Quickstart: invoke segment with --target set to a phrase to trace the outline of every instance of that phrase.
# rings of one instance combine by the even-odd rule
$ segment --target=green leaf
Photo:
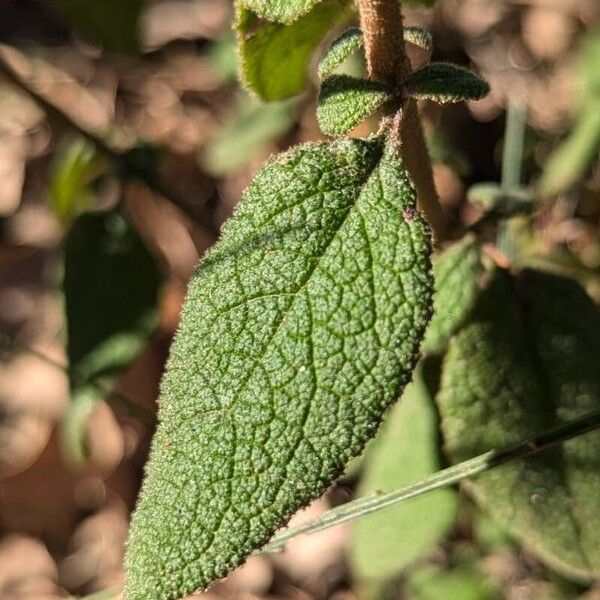
[[[332,42],[319,64],[318,71],[318,75],[322,79],[331,73],[356,51],[363,48],[364,42],[362,32],[359,28],[350,28],[345,31]]]
[[[158,290],[160,282],[157,266],[139,236],[127,223],[117,210],[108,212],[84,214],[75,221],[65,240],[64,292],[67,326],[70,381],[74,401],[66,418],[65,430],[68,434],[67,442],[75,460],[80,460],[86,453],[81,445],[86,416],[102,396],[96,384],[101,383],[103,388],[110,389],[117,375],[136,358],[155,326]]]
[[[437,567],[427,567],[420,570],[409,579],[408,586],[411,600],[500,600],[501,596],[484,575],[472,568],[456,568],[451,571],[441,569]]]
[[[453,525],[456,512],[456,496],[454,490],[442,489],[409,502],[364,517],[355,523],[350,549],[353,571],[360,580],[387,580],[397,575],[407,566],[431,550]],[[392,409],[366,460],[365,471],[357,491],[358,497],[390,491],[427,476],[440,469],[437,412],[423,374],[423,369],[418,368],[412,382],[406,389],[399,404]]]
[[[417,26],[405,26],[403,30],[403,36],[405,41],[425,50],[429,50],[432,45],[432,38],[430,33]]]
[[[323,0],[241,0],[242,4],[254,12],[261,18],[269,21],[290,24],[311,11],[317,4]]]
[[[130,600],[177,599],[223,576],[263,544],[299,509],[323,493],[376,431],[384,413],[409,379],[431,308],[430,232],[416,210],[416,197],[400,157],[379,138],[301,145],[269,161],[256,175],[216,246],[208,252],[192,280],[162,385],[159,426],[154,439],[141,495],[131,526],[126,559],[126,597]]]
[[[92,198],[90,184],[102,171],[103,161],[92,144],[83,138],[78,138],[70,143],[58,153],[53,163],[49,189],[50,200],[53,211],[60,221],[65,225],[69,224],[90,202]]]
[[[290,128],[294,120],[298,103],[296,99],[275,103],[263,104],[245,95],[241,100],[242,107],[240,116],[231,123],[227,125],[212,139],[204,146],[201,156],[202,165],[211,174],[217,176],[227,175],[238,170],[248,163],[268,142],[280,136]]]
[[[468,324],[452,338],[445,360],[438,400],[446,449],[453,462],[464,460],[480,452],[510,444],[558,426],[600,406],[600,380],[597,373],[600,360],[600,315],[598,309],[575,281],[528,270],[517,280],[498,270],[489,287],[483,292]],[[537,553],[542,560],[569,577],[586,579],[600,574],[600,542],[598,536],[598,499],[600,495],[600,433],[594,432],[572,440],[562,446],[498,468],[480,476],[470,487],[479,501],[505,529]]]
[[[237,32],[240,56],[240,76],[246,87],[264,100],[270,101],[288,98],[304,91],[306,86],[308,63],[316,47],[332,27],[347,20],[351,14],[348,0],[325,0],[315,6],[312,10],[290,25],[275,23],[261,23],[253,12],[238,4],[236,14],[235,28]]]
[[[142,10],[146,4],[146,0],[46,0],[44,1],[66,19],[69,23],[83,34],[102,44],[110,52],[135,53],[139,52],[139,18]]]
[[[431,7],[435,5],[436,1],[437,0],[401,0],[402,5],[412,6],[417,7],[422,6],[427,7]]]
[[[320,78],[323,78],[330,74],[355,52],[364,47],[364,40],[362,35],[362,31],[358,28],[350,28],[345,31],[337,38],[332,43],[319,64],[318,73]],[[430,34],[418,27],[412,26],[404,27],[404,40],[425,49],[430,48],[432,40]]]
[[[467,320],[477,301],[482,283],[483,271],[479,246],[474,236],[468,235],[460,242],[447,249],[433,260],[433,271],[435,283],[435,289],[433,305],[434,309],[432,318],[426,331],[422,346],[422,350],[427,353],[435,353],[443,351],[446,347],[450,339]]]
[[[323,81],[318,99],[316,114],[320,129],[325,133],[331,135],[343,135],[380,109],[394,97],[386,86],[377,82],[344,75],[332,75]]]
[[[418,99],[426,99],[441,103],[457,102],[481,99],[489,93],[489,85],[473,72],[453,64],[447,63],[430,63],[412,73],[406,81],[405,85],[407,93]]]

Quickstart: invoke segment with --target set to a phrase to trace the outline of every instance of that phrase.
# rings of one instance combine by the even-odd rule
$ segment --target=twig
[[[210,220],[206,218],[206,211],[199,207],[195,207],[185,199],[167,187],[160,181],[135,164],[130,153],[118,150],[110,146],[105,139],[83,127],[57,106],[40,93],[10,64],[3,52],[0,52],[0,73],[12,84],[30,97],[49,117],[63,124],[91,142],[102,155],[113,164],[117,173],[125,180],[134,178],[140,181],[151,191],[169,201],[177,207],[193,221],[204,228],[215,238],[219,231]]]
[[[399,0],[356,0],[360,18],[360,23],[364,38],[368,74],[370,78],[389,85],[400,90],[404,81],[411,72],[411,65],[405,50],[402,14]],[[417,190],[418,206],[427,218],[435,240],[442,238],[444,220],[433,178],[433,173],[416,104],[411,98],[405,100],[399,131],[392,131],[392,137],[399,141],[402,155],[408,171]]]
[[[153,424],[155,419],[154,413],[146,408],[135,402],[125,395],[112,389],[108,388],[99,381],[91,379],[88,383],[104,395],[107,400],[117,401],[120,408],[124,408],[127,415],[133,417],[142,422],[149,425]],[[27,345],[12,338],[4,333],[0,332],[0,349],[6,349],[12,351],[16,349],[35,357],[69,376],[69,370],[68,366]]]
[[[275,536],[270,543],[261,549],[260,553],[279,551],[292,539],[300,535],[315,533],[342,523],[353,520],[433,490],[449,486],[509,462],[530,456],[560,443],[600,428],[600,409],[585,415],[560,427],[509,447],[489,451],[476,457],[440,471],[418,482],[387,493],[358,499],[328,511],[322,516],[316,519],[285,530]]]

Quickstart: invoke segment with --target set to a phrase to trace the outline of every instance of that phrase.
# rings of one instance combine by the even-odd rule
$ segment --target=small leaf
[[[430,232],[416,210],[416,197],[400,157],[379,138],[304,144],[272,159],[257,173],[219,240],[201,262],[192,281],[161,388],[160,423],[154,439],[140,499],[132,521],[126,559],[126,599],[131,600],[166,600],[179,598],[222,577],[270,539],[294,512],[322,494],[376,431],[386,408],[392,404],[410,377],[431,308]]]
[[[364,47],[364,40],[360,28],[350,28],[345,31],[337,38],[332,43],[325,54],[319,65],[318,72],[320,79],[329,75],[356,51]],[[425,49],[431,48],[431,35],[418,27],[410,26],[404,28],[404,40]]]
[[[232,122],[217,132],[216,136],[207,142],[202,151],[200,159],[204,168],[211,174],[217,176],[227,175],[238,170],[248,163],[267,143],[285,133],[291,126],[294,120],[298,103],[296,99],[279,102],[264,104],[244,94],[240,101],[242,106],[240,115]]]
[[[246,87],[264,100],[270,101],[288,98],[302,92],[306,87],[308,63],[313,52],[322,39],[332,27],[347,20],[351,14],[349,0],[323,0],[309,12],[290,25],[275,23],[260,23],[255,14],[241,5],[237,4],[235,28],[237,32],[240,55],[240,76]]]
[[[69,231],[65,244],[65,271],[63,283],[67,324],[70,382],[74,401],[66,418],[66,428],[70,433],[70,447],[75,453],[73,457],[77,460],[83,457],[85,449],[76,450],[75,438],[81,443],[85,424],[84,414],[93,408],[93,399],[101,400],[102,394],[92,382],[109,389],[118,374],[134,360],[146,342],[156,323],[157,298],[160,279],[155,262],[138,235],[127,223],[117,210],[103,213],[88,213],[78,218]],[[82,426],[73,428],[75,422]]]
[[[407,566],[431,550],[453,525],[456,511],[456,494],[452,489],[437,490],[405,504],[398,505],[362,518],[355,523],[351,545],[351,562],[355,575],[362,580],[387,580],[397,575]],[[411,384],[406,389],[399,403],[392,410],[375,440],[366,461],[365,470],[357,491],[359,497],[390,491],[427,476],[440,469],[437,412],[421,368],[417,368]]]
[[[139,18],[147,0],[101,0],[44,0],[47,4],[65,18],[78,30],[104,46],[110,52],[134,53],[139,52]]]
[[[429,50],[432,45],[432,38],[430,33],[417,26],[406,26],[403,30],[403,36],[405,41],[425,50]]]
[[[345,75],[333,75],[323,81],[318,99],[317,110],[317,118],[320,128],[324,133],[332,135],[341,135],[346,133],[384,106],[393,97],[386,86],[377,82],[352,77]]]
[[[79,138],[69,144],[57,154],[52,166],[52,174],[49,186],[49,193],[52,208],[55,214],[64,225],[68,225],[88,204],[92,198],[90,184],[102,172],[103,159],[98,155],[94,146],[86,140]]]
[[[444,351],[453,334],[466,322],[478,299],[483,271],[479,246],[474,237],[469,235],[460,242],[447,249],[433,260],[433,271],[435,284],[434,303],[434,311],[423,341],[422,350],[427,353],[434,353]]]
[[[311,11],[321,0],[241,0],[243,5],[254,12],[261,18],[269,21],[290,24]]]
[[[528,270],[516,280],[498,269],[493,280],[483,293],[468,323],[452,339],[445,359],[438,401],[447,453],[454,463],[491,449],[505,446],[556,427],[600,407],[600,380],[597,373],[600,360],[600,315],[598,309],[575,281]],[[593,432],[569,441],[563,445],[483,474],[469,485],[476,498],[507,531],[518,538],[551,567],[576,580],[600,576],[600,545],[598,541],[598,499],[600,495],[600,432]]]
[[[350,28],[345,31],[337,38],[333,41],[319,64],[318,71],[318,76],[322,79],[331,73],[356,51],[363,48],[364,42],[362,32],[359,28]]]
[[[489,87],[487,83],[471,71],[450,63],[430,63],[412,73],[405,83],[407,93],[418,99],[426,99],[441,103],[447,103],[481,99],[489,93]]]

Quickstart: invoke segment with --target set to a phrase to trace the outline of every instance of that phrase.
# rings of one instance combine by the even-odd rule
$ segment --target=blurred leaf
[[[246,86],[264,100],[270,101],[284,99],[301,93],[306,87],[308,63],[314,50],[331,28],[346,21],[351,15],[351,5],[348,0],[324,0],[311,11],[290,25],[275,23],[260,23],[255,14],[238,3],[237,7],[235,28],[237,32],[241,62],[240,67],[240,76]]]
[[[534,208],[532,201],[534,196],[531,191],[523,187],[519,187],[508,190],[504,189],[501,185],[491,182],[482,182],[474,185],[470,187],[467,193],[467,200],[472,203],[480,204],[482,208],[489,212],[493,212],[503,216],[507,216],[522,212],[531,212]]]
[[[93,180],[100,174],[103,163],[102,159],[97,153],[94,146],[84,138],[78,138],[67,146],[61,151],[57,153],[52,166],[52,173],[49,185],[49,190],[52,209],[61,222],[66,225],[83,210],[87,207],[92,197],[89,187]]]
[[[356,78],[345,75],[332,75],[323,81],[318,99],[316,115],[321,131],[331,135],[341,135],[346,133],[384,106],[393,97],[386,86],[375,81]]]
[[[402,5],[412,6],[417,7],[422,6],[426,7],[430,7],[434,6],[437,0],[402,0]]]
[[[420,570],[411,577],[408,583],[411,600],[495,600],[500,598],[499,594],[483,575],[474,569],[460,568],[450,571],[441,569],[437,567],[429,567]]]
[[[600,315],[598,309],[575,281],[527,270],[517,280],[497,269],[492,282],[483,293],[467,325],[452,338],[444,363],[441,386],[438,396],[446,451],[454,463],[488,450],[505,446],[560,425],[600,406]],[[508,464],[480,476],[469,485],[476,498],[506,530],[518,538],[551,567],[569,577],[584,579],[600,575],[600,552],[598,500],[600,496],[600,432],[593,432],[519,462]]]
[[[236,79],[237,73],[237,68],[236,39],[232,32],[228,31],[225,35],[223,35],[212,43],[208,51],[208,57],[213,67],[224,81],[232,81]]]
[[[385,580],[398,575],[405,567],[431,550],[453,525],[456,512],[456,493],[450,489],[442,489],[400,505],[364,517],[355,523],[350,549],[352,567],[357,577],[362,580]],[[413,381],[406,389],[400,401],[387,418],[380,434],[374,441],[364,465],[364,473],[357,492],[359,496],[366,496],[380,492],[387,492],[432,474],[440,469],[437,412],[426,381],[423,367],[419,367],[414,373]]]
[[[322,0],[242,0],[242,4],[257,14],[261,18],[269,21],[290,24],[309,12]]]
[[[82,443],[86,419],[96,400],[103,396],[98,390],[99,383],[108,390],[118,374],[135,359],[145,344],[156,323],[157,299],[160,281],[157,265],[137,233],[116,209],[109,212],[84,214],[75,221],[68,234],[65,243],[65,260],[64,287],[71,386],[74,401],[66,418],[65,430],[71,432],[68,441],[78,440]],[[72,458],[81,459],[85,453],[82,446],[77,453],[77,446],[71,442]]]
[[[598,158],[600,149],[600,97],[595,104],[590,103],[587,109],[582,112],[578,117],[573,130],[548,158],[537,186],[538,192],[542,197],[551,197],[559,194],[567,190],[579,181]]]
[[[238,170],[246,164],[269,142],[286,132],[293,124],[298,103],[296,99],[292,99],[276,103],[260,104],[253,99],[245,96],[241,101],[242,107],[241,114],[230,124],[222,128],[213,139],[208,142],[203,149],[200,159],[204,168],[211,174],[215,176],[225,176]]]
[[[139,52],[139,20],[140,14],[146,3],[146,0],[42,0],[55,10],[75,28],[99,43],[111,52],[134,53]]]
[[[433,270],[435,283],[434,304],[433,314],[421,346],[423,352],[430,353],[440,352],[444,350],[453,334],[464,324],[474,307],[480,292],[481,279],[483,275],[483,271],[479,246],[474,236],[468,235],[463,240],[447,249],[441,254],[433,258]]]
[[[447,103],[481,99],[489,93],[489,85],[477,75],[469,70],[450,63],[430,63],[412,73],[408,78],[405,83],[407,93],[418,99],[426,99],[441,103]]]
[[[363,48],[364,42],[361,30],[358,28],[350,28],[344,32],[332,42],[322,59],[319,65],[318,71],[319,77],[323,78],[331,73],[338,67],[352,54],[358,50]],[[412,26],[404,27],[404,40],[425,49],[430,47],[432,40],[430,34],[418,27]]]

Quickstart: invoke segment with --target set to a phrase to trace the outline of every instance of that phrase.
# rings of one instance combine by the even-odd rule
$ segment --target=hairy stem
[[[215,227],[207,217],[206,212],[202,207],[195,206],[186,199],[181,197],[155,177],[150,176],[136,166],[129,155],[112,147],[101,137],[83,127],[60,108],[52,103],[18,72],[6,56],[3,50],[0,54],[0,74],[12,84],[28,96],[52,119],[68,127],[84,138],[90,141],[100,153],[112,163],[116,171],[124,181],[134,178],[142,182],[152,192],[164,198],[176,206],[194,222],[204,228],[211,237],[216,237],[218,233]]]
[[[398,89],[412,70],[406,53],[403,35],[403,21],[399,0],[356,0],[364,39],[368,74],[370,78]],[[415,101],[409,98],[405,103],[401,122],[395,119],[391,121],[391,137],[400,144],[402,155],[417,191],[418,205],[429,223],[435,240],[442,238],[444,220],[433,178],[433,173],[423,134],[422,128]]]

